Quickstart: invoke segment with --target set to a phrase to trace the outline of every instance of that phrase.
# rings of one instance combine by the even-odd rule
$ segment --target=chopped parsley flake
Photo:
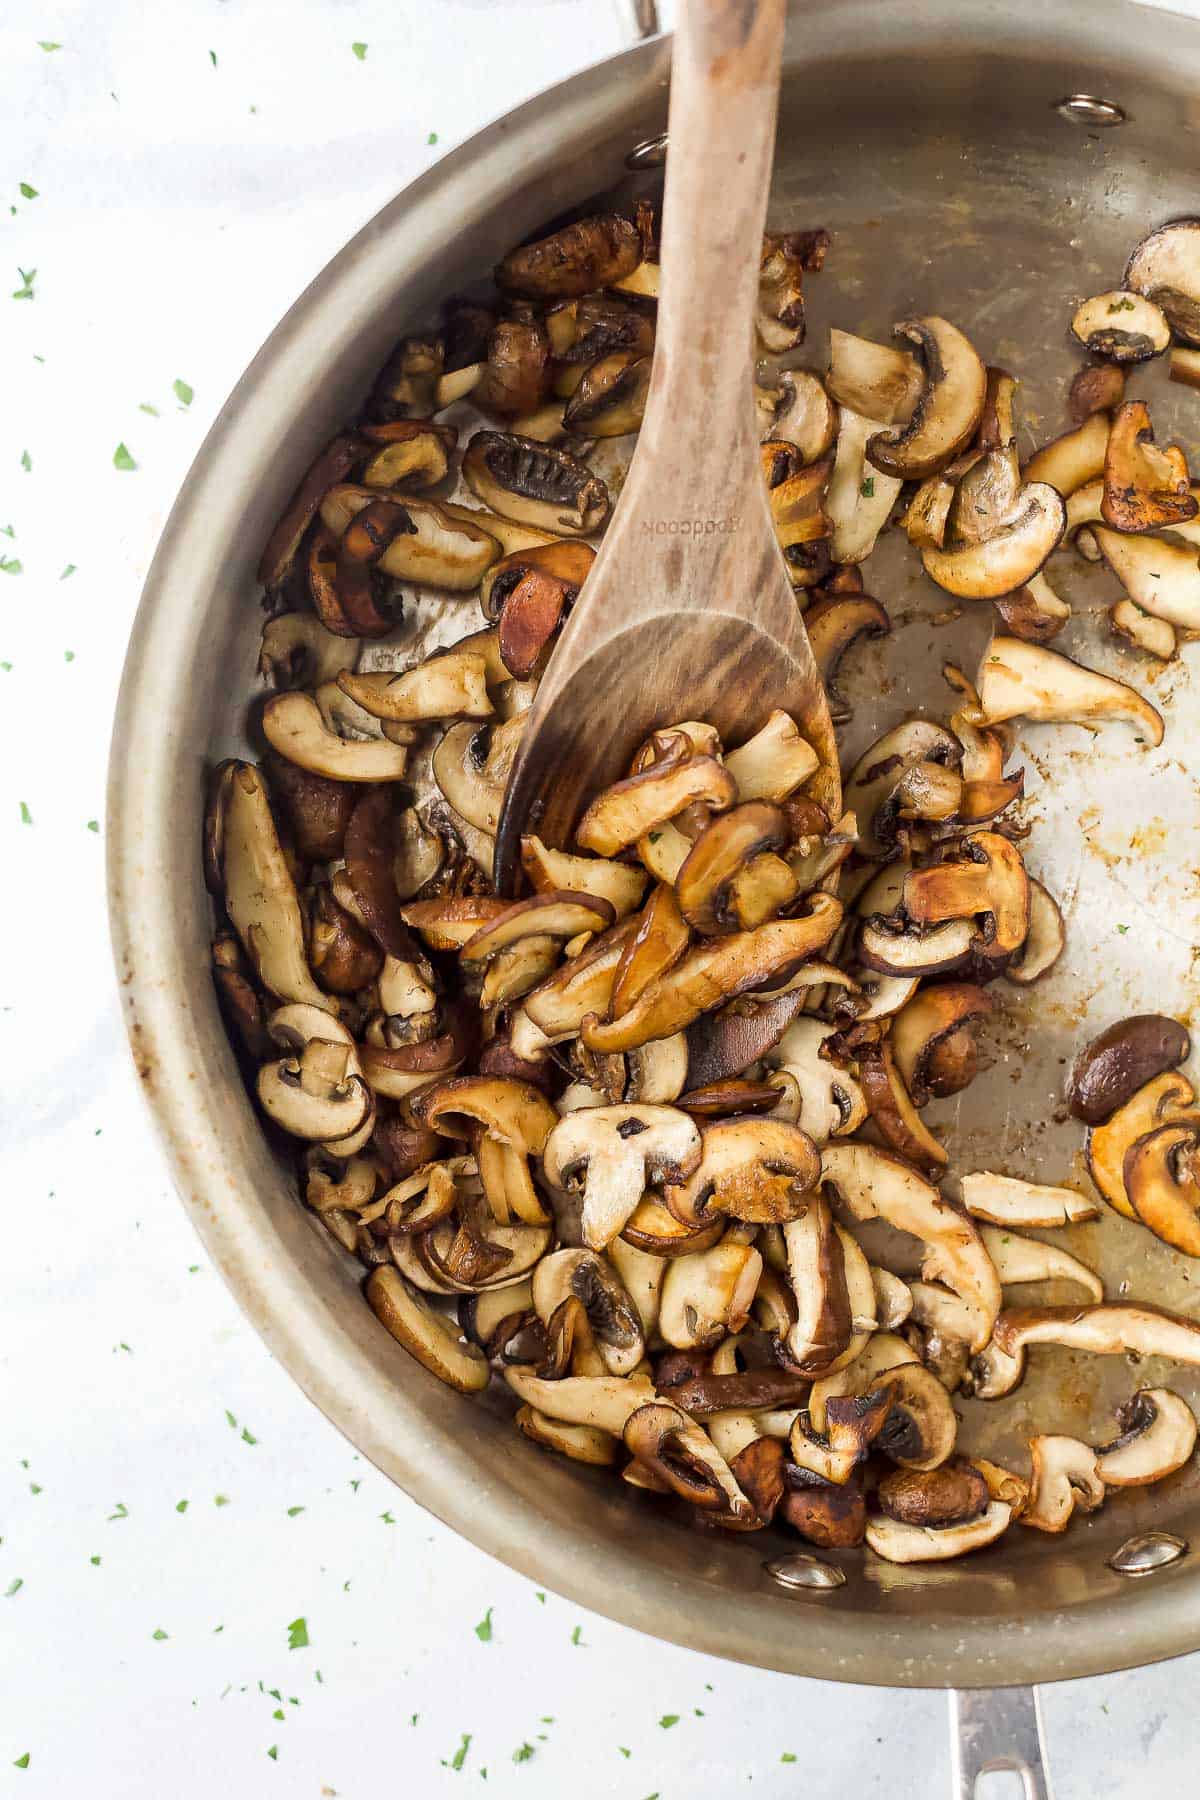
[[[189,1503],[187,1499],[183,1499],[177,1503],[175,1509],[177,1513],[181,1514],[186,1513]],[[89,827],[95,824],[95,821],[89,823]]]
[[[536,1591],[535,1594],[536,1599],[542,1604],[546,1604],[546,1594],[542,1591]]]
[[[120,442],[113,455],[113,465],[118,471],[129,472],[136,470],[138,466],[124,442]]]
[[[632,1754],[631,1750],[624,1746],[618,1746],[619,1753],[626,1759],[630,1759]]]
[[[486,1643],[491,1641],[493,1636],[492,1619],[492,1607],[488,1607],[484,1616],[474,1628],[476,1637],[482,1642]]]
[[[290,1518],[297,1516],[306,1510],[303,1505],[298,1505],[287,1508],[287,1516]]]
[[[14,1579],[5,1592],[5,1598],[14,1597],[20,1590],[24,1584],[22,1578]]]
[[[527,1742],[523,1742],[512,1754],[512,1762],[517,1763],[523,1763],[529,1761],[536,1753],[536,1747]]]
[[[30,1761],[30,1753],[26,1751],[23,1755],[14,1760],[14,1766],[20,1769],[28,1769]]]
[[[161,1628],[156,1628],[152,1635],[153,1641],[166,1641],[169,1635]]]
[[[287,1628],[288,1634],[288,1650],[294,1650],[309,1647],[310,1642],[306,1620],[303,1616],[291,1621]]]
[[[227,1409],[225,1409],[225,1415],[227,1422],[232,1429],[237,1429],[237,1418]]]
[[[472,1740],[472,1734],[463,1733],[460,1743],[449,1764],[452,1769],[457,1772],[463,1768]]]
[[[98,834],[100,830],[100,826],[98,820],[88,820],[86,828],[91,832]],[[185,1509],[187,1503],[185,1502],[176,1509],[180,1511]]]
[[[7,672],[11,672],[13,668],[13,664],[9,661],[5,660],[0,662],[0,670]]]
[[[214,1498],[214,1504],[218,1507],[224,1507],[231,1503],[229,1497],[223,1494],[218,1493]]]
[[[39,197],[39,191],[27,182],[21,181],[19,185],[20,192],[25,199],[33,199]]]
[[[64,661],[69,664],[75,660],[75,652],[71,650],[64,650]]]
[[[571,1644],[578,1646],[582,1646],[582,1637],[581,1635],[582,1629],[580,1625],[576,1625],[571,1635]]]
[[[0,556],[0,572],[12,575],[18,575],[22,573],[23,566],[20,559]]]
[[[666,1714],[661,1716],[658,1722],[661,1729],[669,1729],[676,1725],[679,1721],[681,1715],[671,1714]]]
[[[63,47],[61,43],[52,41],[38,40],[39,46],[44,52],[49,53],[57,51]]]
[[[42,1486],[35,1482],[30,1482],[29,1486],[31,1495],[38,1496],[43,1490]]]
[[[864,479],[860,486],[860,494],[865,498],[873,498],[875,491],[875,478],[872,476]]]
[[[139,410],[146,414],[155,417],[160,417],[159,409],[151,403],[147,402],[139,403]]]
[[[26,472],[32,471],[32,461],[29,451],[26,449],[21,452],[20,465]]]
[[[1128,933],[1130,927],[1126,924],[1118,923],[1116,928],[1119,933],[1123,935]]]
[[[14,527],[10,524],[0,528],[4,536],[14,539],[16,535]]]
[[[215,69],[218,65],[218,60],[216,52],[211,49],[208,52],[211,64]]]
[[[275,1720],[283,1721],[285,1718],[285,1714],[282,1708],[278,1708],[273,1711],[272,1716]]]
[[[1120,312],[1127,310],[1135,310],[1135,304],[1133,300],[1129,298],[1122,298],[1110,304],[1107,310],[1109,314]]]
[[[59,577],[60,581],[67,579],[76,572],[76,565],[69,563],[64,569]]]
[[[781,1754],[780,1761],[784,1764],[792,1764],[796,1763],[798,1759],[796,1754],[791,1752],[785,1752]]]
[[[395,1518],[391,1515],[390,1511],[386,1511],[379,1516],[382,1521],[392,1526],[396,1523]]]
[[[430,145],[435,145],[438,141],[438,134],[436,131],[432,131],[428,134],[427,143]]]
[[[100,1566],[102,1561],[101,1555],[93,1555],[88,1559],[93,1566]]]
[[[368,44],[364,42],[354,42],[351,47],[354,55],[360,62],[365,60],[368,49]]]
[[[258,1441],[256,1437],[244,1426],[241,1435],[241,1441],[245,1442],[251,1445],[257,1445]]]
[[[23,800],[19,802],[20,817],[23,824],[29,825],[33,822],[31,813],[26,802]]]
[[[278,1760],[278,1747],[274,1745],[267,1749],[266,1755],[273,1760]]]
[[[182,406],[187,407],[191,405],[194,397],[194,390],[188,383],[177,377],[173,383],[173,391]]]
[[[35,298],[33,284],[37,273],[36,269],[25,270],[18,267],[18,271],[22,284],[18,289],[13,291],[12,298],[19,300]]]

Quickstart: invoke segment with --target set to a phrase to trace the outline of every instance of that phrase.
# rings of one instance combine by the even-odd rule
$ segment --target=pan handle
[[[1040,1693],[1036,1686],[983,1690],[953,1690],[949,1693],[952,1771],[952,1800],[975,1800],[978,1776],[991,1771],[1013,1771],[1021,1777],[1025,1800],[1053,1800],[1043,1752],[1043,1729]]]

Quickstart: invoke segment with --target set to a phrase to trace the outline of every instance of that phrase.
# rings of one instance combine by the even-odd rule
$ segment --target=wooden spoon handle
[[[673,46],[669,115],[669,149],[661,244],[662,294],[652,380],[635,469],[671,472],[671,443],[687,433],[686,486],[679,484],[676,509],[707,521],[727,518],[734,490],[758,475],[751,383],[759,266],[774,143],[786,0],[683,0]],[[652,484],[662,494],[663,473]]]

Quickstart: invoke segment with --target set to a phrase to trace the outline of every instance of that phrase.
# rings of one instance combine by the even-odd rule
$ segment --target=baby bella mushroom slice
[[[250,763],[230,762],[218,773],[210,813],[208,831],[227,912],[260,981],[272,993],[287,1001],[303,1002],[335,1014],[338,1002],[323,993],[314,980],[306,956],[304,921],[289,865],[282,851],[261,774]]]
[[[484,505],[517,522],[565,536],[585,536],[600,529],[608,517],[609,498],[605,483],[585,465],[565,450],[503,432],[482,431],[475,434],[465,452],[462,465],[463,479]]]
[[[808,1410],[813,1429],[818,1433],[825,1433],[827,1426],[827,1403],[842,1396],[863,1396],[880,1388],[888,1372],[906,1364],[917,1364],[919,1359],[910,1345],[894,1333],[879,1331],[871,1336],[858,1356],[837,1371],[820,1377],[814,1382],[809,1395]]]
[[[616,854],[697,802],[718,813],[733,805],[738,794],[734,777],[713,755],[695,755],[685,732],[657,733],[655,742],[661,759],[604,790],[589,804],[576,830],[576,840],[580,847],[608,857]]]
[[[830,364],[826,384],[829,393],[839,404],[878,424],[907,423],[912,417],[923,392],[924,378],[920,365],[910,352],[882,345],[833,327],[830,331]]]
[[[819,767],[819,759],[788,713],[777,709],[754,736],[725,756],[725,768],[734,778],[739,802],[760,801],[781,802],[791,796]]]
[[[1134,1143],[1166,1122],[1185,1114],[1194,1105],[1196,1096],[1192,1085],[1179,1073],[1166,1072],[1149,1081],[1140,1088],[1103,1123],[1092,1127],[1088,1134],[1087,1157],[1089,1173],[1105,1200],[1124,1216],[1131,1219],[1137,1218],[1124,1185],[1125,1156]]]
[[[817,1433],[813,1428],[809,1414],[803,1409],[796,1414],[788,1434],[789,1453],[793,1468],[821,1481],[840,1487],[850,1481],[858,1465],[864,1461],[885,1423],[891,1406],[891,1393],[886,1387],[863,1395],[833,1398],[827,1404],[825,1433]]]
[[[1142,1014],[1119,1020],[1095,1036],[1076,1057],[1066,1084],[1067,1103],[1073,1116],[1094,1127],[1104,1124],[1119,1109],[1127,1105],[1141,1089],[1187,1060],[1192,1046],[1188,1031],[1179,1021],[1162,1014]],[[1148,1122],[1142,1130],[1150,1131],[1154,1126]]]
[[[1177,444],[1161,449],[1156,447],[1148,408],[1141,402],[1125,402],[1114,415],[1106,451],[1100,516],[1118,532],[1145,533],[1171,527],[1195,517],[1199,506],[1191,491],[1186,456]]]
[[[1139,740],[1155,747],[1161,743],[1164,729],[1161,714],[1132,688],[1045,647],[1026,643],[1011,637],[995,637],[982,655],[977,681],[983,722],[994,724],[1017,718],[1048,722],[1098,723],[1108,719],[1125,720],[1141,734]]]
[[[867,441],[874,441],[876,426],[873,420],[843,405],[838,410],[838,432],[835,459],[823,508],[830,527],[830,549],[834,561],[840,566],[854,565],[867,560],[902,488],[902,477],[882,472],[867,462]]]
[[[963,1090],[973,1078],[978,1066],[973,1027],[995,1010],[987,991],[974,983],[948,981],[932,987],[922,988],[896,1012],[888,1042],[898,1070],[916,1107],[922,1107],[933,1097],[945,1097]]]
[[[1080,1307],[1064,1306],[1009,1309],[999,1314],[993,1330],[994,1345],[1008,1362],[1002,1374],[1007,1385],[994,1384],[984,1398],[1011,1391],[1022,1378],[1026,1348],[1032,1344],[1050,1344],[1106,1356],[1134,1352],[1144,1356],[1162,1356],[1192,1365],[1200,1365],[1200,1324],[1156,1307],[1133,1303],[1113,1302]]]
[[[896,1152],[924,1169],[940,1169],[948,1162],[948,1153],[922,1121],[893,1057],[889,1041],[885,1039],[875,1043],[866,1042],[856,1052],[859,1077],[869,1110],[881,1135]]]
[[[619,1016],[630,1009],[649,985],[677,963],[691,944],[691,931],[681,912],[674,888],[660,883],[654,889],[627,937],[615,972],[607,1007],[609,1017]]]
[[[1108,565],[1131,599],[1143,612],[1184,631],[1200,631],[1200,558],[1194,544],[1184,544],[1154,537],[1129,536],[1096,525],[1093,535]]]
[[[1174,626],[1164,619],[1152,617],[1128,599],[1121,599],[1109,609],[1109,621],[1113,634],[1134,648],[1165,662],[1177,655],[1178,637]]]
[[[1110,413],[1124,398],[1126,379],[1126,369],[1117,363],[1106,361],[1082,366],[1073,377],[1068,394],[1067,412],[1074,426],[1081,426],[1095,413]],[[1176,379],[1172,367],[1171,379]]]
[[[446,1317],[439,1312],[392,1267],[383,1264],[373,1269],[366,1283],[366,1298],[379,1321],[427,1370],[448,1385],[463,1393],[481,1392],[491,1380],[488,1360],[474,1344],[464,1343]]]
[[[600,1251],[623,1230],[646,1190],[656,1181],[682,1182],[698,1164],[701,1154],[701,1134],[691,1117],[671,1107],[631,1104],[589,1108],[571,1113],[554,1123],[541,1150],[545,1180],[559,1189],[583,1188],[582,1233],[586,1247]]]
[[[1200,221],[1186,216],[1159,227],[1142,240],[1132,253],[1124,275],[1125,287],[1154,301],[1162,309],[1175,336],[1187,345],[1200,345]]]
[[[1026,1238],[1013,1231],[985,1224],[980,1235],[997,1270],[1002,1286],[1054,1279],[1074,1282],[1083,1288],[1092,1302],[1098,1303],[1104,1299],[1103,1284],[1095,1272],[1063,1250],[1037,1239]]]
[[[945,467],[970,441],[976,431],[985,403],[987,381],[984,367],[967,338],[943,317],[904,320],[895,327],[895,335],[913,345],[924,373],[924,384],[908,421],[901,425],[894,425],[875,435],[867,445],[867,459],[883,474],[907,480],[923,478]]]
[[[558,1117],[544,1095],[527,1083],[501,1077],[468,1075],[449,1078],[422,1096],[417,1104],[422,1122],[443,1135],[473,1139],[479,1172],[493,1217],[503,1226],[514,1218],[532,1226],[544,1223],[548,1215],[531,1182],[528,1157],[541,1156]]]
[[[449,727],[439,742],[432,756],[432,772],[442,794],[463,820],[489,836],[495,835],[508,776],[527,719],[523,712],[494,726],[479,726],[467,719]]]
[[[499,558],[500,545],[489,532],[433,502],[406,497],[403,506],[395,508],[404,514],[407,523],[391,537],[376,563],[380,572],[397,580],[408,580],[453,592],[469,592],[476,588],[488,567]],[[347,484],[330,489],[321,503],[321,516],[327,528],[340,540],[357,514],[380,503],[379,490]]]
[[[1163,1241],[1191,1256],[1200,1255],[1200,1115],[1192,1114],[1166,1123],[1138,1140],[1126,1151],[1123,1171],[1124,1187],[1137,1218]]]
[[[1076,1507],[1089,1512],[1098,1508],[1105,1499],[1105,1486],[1098,1472],[1096,1451],[1079,1440],[1061,1435],[1039,1435],[1030,1440],[1032,1471],[1029,1499],[1020,1521],[1024,1525],[1053,1535],[1065,1530]]]
[[[505,1380],[521,1400],[549,1418],[571,1425],[588,1426],[620,1436],[628,1419],[639,1409],[655,1400],[654,1387],[646,1376],[617,1377],[609,1375],[586,1377],[567,1376],[558,1380],[541,1378],[523,1366],[509,1366],[504,1369]]]
[[[902,1523],[881,1514],[866,1518],[865,1540],[875,1553],[889,1562],[907,1564],[949,1560],[989,1545],[1003,1535],[1012,1517],[1012,1507],[1001,1501],[991,1501],[985,1510],[976,1517],[936,1528]]]
[[[859,855],[876,861],[894,855],[899,806],[896,793],[905,776],[916,767],[929,776],[934,766],[955,772],[962,761],[962,747],[955,734],[933,721],[909,718],[877,740],[861,755],[847,782],[844,799],[845,809],[855,817],[859,834],[855,847]]]
[[[603,932],[614,923],[614,910],[608,902],[583,893],[558,890],[539,894],[513,903],[484,923],[460,949],[460,961],[465,964],[487,962],[500,952],[531,938],[546,938],[559,945],[580,935]]]
[[[638,908],[649,880],[644,871],[612,859],[578,855],[551,848],[534,834],[521,839],[521,864],[533,888],[539,893],[565,889],[606,900],[613,908],[615,917],[620,920]]]
[[[1098,1216],[1099,1208],[1094,1201],[1070,1188],[1041,1185],[985,1171],[963,1175],[961,1183],[963,1202],[971,1215],[995,1225],[1021,1228],[1054,1227],[1089,1220]]]
[[[991,1498],[987,1483],[981,1471],[963,1456],[953,1456],[933,1470],[921,1471],[899,1468],[890,1471],[879,1480],[877,1495],[880,1511],[887,1518],[902,1524],[937,1529],[978,1517],[986,1510]]]
[[[796,1126],[777,1119],[738,1116],[716,1120],[703,1128],[701,1161],[685,1183],[665,1187],[666,1205],[686,1224],[708,1224],[715,1212],[750,1224],[779,1223],[801,1216],[805,1196],[814,1188],[820,1174],[820,1157],[811,1139]]]
[[[861,1264],[866,1262],[858,1245],[834,1220],[827,1200],[819,1194],[809,1196],[800,1215],[783,1226],[788,1263],[788,1284],[795,1314],[779,1343],[791,1366],[805,1375],[825,1375],[853,1360],[863,1350],[869,1334],[855,1318],[856,1309],[861,1315],[870,1281],[869,1265],[864,1286]],[[874,1324],[874,1296],[872,1290],[865,1324]]]
[[[397,781],[403,777],[407,763],[407,745],[393,743],[383,738],[361,741],[346,740],[327,727],[314,697],[294,690],[272,697],[261,713],[264,734],[274,750],[307,771],[335,780],[354,783],[375,783]]]
[[[451,649],[401,673],[383,671],[355,674],[344,672],[338,679],[339,688],[375,717],[392,722],[420,722],[461,717],[484,719],[494,712],[488,693],[484,657]]]
[[[1083,424],[1042,447],[1025,466],[1023,473],[1026,482],[1049,484],[1065,499],[1103,474],[1110,424],[1107,413],[1096,413],[1089,417]]]
[[[878,1218],[921,1239],[926,1247],[921,1270],[926,1280],[939,1280],[981,1309],[972,1348],[979,1351],[988,1340],[1001,1303],[999,1279],[972,1220],[939,1195],[935,1188],[900,1158],[866,1143],[829,1144],[822,1153],[822,1179],[835,1188],[854,1217],[860,1220]]]
[[[331,484],[342,482],[365,453],[365,441],[355,434],[345,433],[336,437],[321,451],[302,479],[269,538],[259,564],[258,579],[269,592],[282,585],[290,571],[307,530]]]
[[[797,898],[800,884],[777,852],[786,848],[790,837],[783,808],[765,800],[751,800],[713,818],[696,839],[675,879],[675,896],[686,924],[706,936],[756,928]]]
[[[836,1035],[835,1028],[812,1016],[800,1016],[787,1025],[775,1046],[758,1052],[768,1066],[790,1076],[795,1081],[800,1104],[799,1123],[815,1145],[824,1146],[831,1138],[851,1135],[868,1118],[866,1095],[855,1076],[822,1053],[827,1042]]]
[[[356,638],[337,635],[325,628],[317,617],[308,612],[286,612],[267,620],[263,627],[258,672],[269,685],[280,690],[296,687],[315,687],[334,679],[343,669],[353,667],[358,660],[360,645]]]
[[[712,1247],[671,1259],[663,1284],[659,1325],[660,1334],[668,1344],[678,1349],[711,1348],[727,1335],[740,1331],[747,1321],[763,1266],[760,1252],[731,1233]]]
[[[615,213],[599,213],[573,222],[548,236],[510,251],[495,268],[496,283],[502,290],[539,300],[570,299],[587,295],[596,289],[609,286],[630,275],[643,259],[642,237],[636,225]]]
[[[1197,1422],[1188,1404],[1169,1389],[1140,1389],[1117,1413],[1119,1436],[1096,1450],[1096,1471],[1105,1486],[1125,1487],[1147,1485],[1171,1475],[1191,1459],[1197,1439]]]
[[[370,1091],[358,1070],[353,1045],[315,1037],[307,1041],[301,1053],[261,1067],[256,1084],[259,1101],[267,1115],[294,1136],[323,1143],[349,1142],[368,1119],[372,1109]]]
[[[591,941],[584,950],[560,967],[529,994],[512,1019],[512,1045],[517,1054],[537,1061],[551,1044],[575,1037],[587,1015],[603,1013],[607,1009],[618,969],[638,922],[636,917],[627,917]]]
[[[542,1447],[554,1450],[572,1460],[599,1467],[610,1467],[616,1462],[619,1448],[616,1436],[592,1426],[567,1424],[550,1417],[525,1404],[514,1414],[514,1425],[528,1438]]]
[[[624,1443],[637,1463],[658,1476],[670,1491],[697,1507],[741,1528],[756,1528],[762,1521],[707,1434],[679,1409],[660,1400],[643,1406],[631,1415],[624,1429]]]
[[[562,1249],[542,1259],[533,1272],[532,1303],[543,1325],[550,1331],[560,1308],[569,1300],[576,1300],[582,1307],[605,1371],[615,1376],[629,1376],[637,1370],[646,1350],[639,1313],[613,1266],[604,1257],[588,1249]]]
[[[946,547],[929,546],[921,552],[926,573],[946,591],[961,598],[994,599],[1009,594],[1035,579],[1061,540],[1067,524],[1063,498],[1048,483],[1026,483],[988,512],[986,536],[955,541],[948,534]],[[994,461],[1005,462],[1010,459],[1015,480],[1015,452],[1000,450],[991,452],[965,478],[960,490]]]
[[[955,858],[925,869],[910,871],[904,878],[902,901],[907,918],[922,927],[968,917],[979,918],[982,926],[973,946],[987,959],[1005,959],[1019,949],[1027,934],[1030,906],[1028,877],[1019,851],[1009,839],[997,832],[977,831],[961,839]]]
[[[1170,343],[1170,327],[1166,316],[1160,307],[1142,295],[1123,289],[1097,295],[1085,300],[1075,312],[1071,324],[1072,335],[1093,355],[1109,358],[1118,363],[1140,362],[1163,353]]]
[[[1059,906],[1040,881],[1030,876],[1030,913],[1029,928],[1024,943],[1002,972],[1005,980],[1021,985],[1029,985],[1039,980],[1053,968],[1064,951],[1066,938],[1064,921]]]

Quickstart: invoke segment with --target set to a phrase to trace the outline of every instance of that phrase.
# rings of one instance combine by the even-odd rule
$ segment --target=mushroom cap
[[[422,1098],[420,1110],[423,1122],[444,1136],[463,1137],[472,1125],[480,1125],[487,1135],[525,1155],[540,1155],[558,1121],[553,1108],[542,1093],[528,1083],[498,1076],[468,1075],[443,1079]]]
[[[597,213],[569,224],[552,234],[509,252],[495,268],[496,283],[503,290],[541,300],[577,298],[630,276],[643,259],[642,238],[635,224],[615,213]]]
[[[921,988],[895,1014],[889,1041],[897,1067],[916,1106],[924,1105],[932,1092],[931,1065],[936,1051],[947,1039],[993,1013],[993,1003],[985,989],[974,983],[949,981],[930,988]]]
[[[1143,238],[1131,255],[1124,274],[1125,287],[1156,302],[1165,315],[1175,336],[1185,344],[1200,345],[1200,220],[1184,217],[1159,227]]]
[[[542,1149],[544,1178],[554,1187],[567,1188],[581,1179],[584,1193],[582,1228],[585,1245],[602,1250],[626,1225],[648,1186],[657,1179],[683,1181],[701,1159],[701,1133],[688,1115],[668,1106],[626,1105],[585,1108],[556,1121]]]
[[[867,459],[884,474],[906,479],[923,478],[946,466],[970,441],[978,425],[986,395],[987,379],[984,367],[967,338],[947,320],[937,316],[904,321],[895,328],[896,335],[914,344],[926,378],[908,423],[876,434],[867,445]]]
[[[1093,1126],[1101,1125],[1148,1083],[1184,1062],[1190,1054],[1191,1042],[1187,1029],[1173,1018],[1160,1014],[1141,1014],[1115,1022],[1092,1039],[1077,1056],[1067,1080],[1067,1099],[1072,1115]]]
[[[940,1528],[977,1517],[986,1510],[990,1500],[988,1486],[981,1472],[963,1456],[953,1456],[933,1470],[923,1471],[899,1468],[891,1470],[880,1479],[877,1492],[881,1512],[890,1519],[911,1525]]]
[[[1010,1522],[1013,1509],[1002,1501],[992,1501],[982,1514],[966,1522],[938,1528],[900,1523],[881,1515],[868,1517],[865,1529],[866,1543],[882,1558],[893,1563],[916,1563],[948,1560],[986,1546],[1000,1537]]]
[[[1087,298],[1075,312],[1071,324],[1072,333],[1089,352],[1123,364],[1139,362],[1160,354],[1168,348],[1171,333],[1167,317],[1160,307],[1143,295],[1122,288]]]
[[[1023,1525],[1054,1534],[1065,1529],[1077,1504],[1088,1512],[1102,1505],[1105,1495],[1104,1484],[1098,1473],[1096,1452],[1080,1441],[1064,1435],[1038,1435],[1029,1442],[1032,1472],[1029,1500],[1020,1521]]]
[[[1066,513],[1062,496],[1047,483],[1030,483],[1023,487],[1008,517],[994,534],[981,541],[943,548],[928,546],[921,552],[925,570],[938,585],[959,598],[992,599],[1012,593],[1034,578],[1060,543],[1066,527]]]
[[[702,1154],[698,1166],[683,1184],[665,1187],[666,1204],[686,1223],[705,1223],[714,1211],[754,1224],[784,1221],[798,1216],[805,1195],[815,1186],[820,1174],[820,1157],[811,1139],[799,1128],[782,1120],[737,1115],[706,1125],[702,1133]]]
[[[1169,1389],[1141,1389],[1118,1411],[1119,1436],[1096,1451],[1096,1471],[1104,1485],[1118,1487],[1148,1485],[1173,1473],[1190,1460],[1196,1444],[1197,1422],[1188,1404]]]
[[[1190,1114],[1172,1121],[1141,1137],[1126,1151],[1123,1172],[1124,1186],[1137,1218],[1165,1242],[1189,1255],[1200,1255],[1200,1114]]]
[[[740,1331],[749,1314],[762,1269],[762,1256],[753,1246],[737,1241],[730,1234],[709,1249],[671,1259],[663,1284],[659,1325],[660,1334],[667,1343],[679,1349],[711,1348],[729,1333]]]
[[[1138,1139],[1169,1119],[1185,1113],[1195,1103],[1195,1092],[1190,1082],[1177,1073],[1164,1073],[1144,1085],[1102,1125],[1089,1130],[1086,1153],[1089,1173],[1106,1201],[1124,1216],[1132,1219],[1136,1217],[1124,1185],[1124,1159],[1129,1148]]]
[[[548,1255],[537,1266],[533,1275],[532,1300],[541,1323],[549,1324],[557,1309],[571,1296],[582,1304],[595,1342],[609,1374],[623,1376],[632,1374],[644,1358],[645,1346],[640,1317],[618,1274],[604,1258],[587,1249],[563,1249]]]

